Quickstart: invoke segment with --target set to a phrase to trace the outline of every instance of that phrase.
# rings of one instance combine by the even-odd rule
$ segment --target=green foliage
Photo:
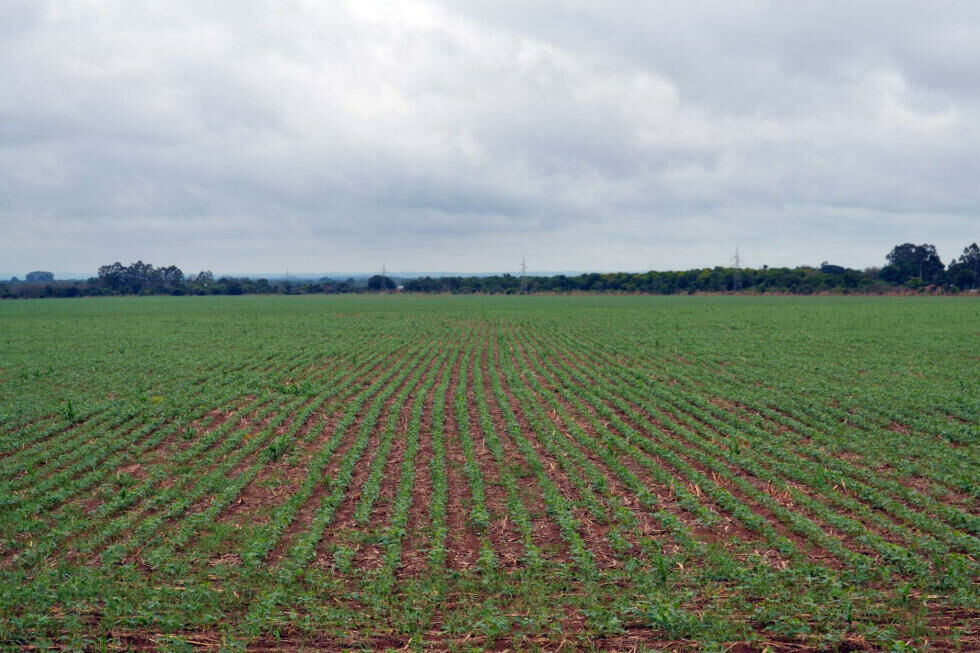
[[[630,649],[728,650],[741,643],[761,650],[776,638],[802,649],[843,650],[857,642],[874,649],[977,648],[972,623],[978,613],[980,457],[980,388],[975,349],[977,309],[969,298],[575,297],[189,297],[4,304],[0,325],[0,648],[123,649],[151,639],[157,648],[266,648]],[[623,287],[630,279],[598,275],[590,283]],[[820,274],[848,275],[830,264]]]
[[[809,295],[819,293],[853,294],[857,293],[876,294],[934,286],[954,291],[975,289],[980,279],[980,250],[975,243],[964,249],[963,254],[945,270],[934,245],[905,243],[895,247],[887,255],[888,265],[881,269],[856,270],[824,262],[820,267],[770,268],[764,265],[761,269],[724,267],[671,271],[589,273],[572,276],[566,275],[519,277],[510,274],[435,278],[428,276],[398,281],[379,274],[357,283],[353,278],[341,280],[327,278],[274,280],[224,276],[216,279],[212,272],[206,270],[187,278],[174,266],[159,268],[141,261],[125,266],[118,262],[100,267],[97,276],[87,281],[55,281],[46,277],[30,277],[25,284],[14,279],[8,284],[0,284],[0,298],[59,298],[107,295],[169,295],[336,294],[393,291],[399,288],[414,293],[491,294],[544,293],[640,293],[664,295],[707,293],[772,293]]]
[[[906,243],[894,247],[886,257],[889,264],[881,270],[881,277],[886,280],[898,284],[903,284],[907,287],[915,289],[927,284],[942,284],[945,279],[945,269],[934,246],[929,244],[917,245]]]

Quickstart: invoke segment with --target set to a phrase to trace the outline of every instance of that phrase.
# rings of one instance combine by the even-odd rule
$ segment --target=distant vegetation
[[[661,294],[723,293],[728,292],[809,294],[819,293],[878,294],[901,292],[953,293],[976,290],[980,285],[980,247],[975,243],[965,248],[958,258],[945,265],[933,245],[905,243],[894,247],[886,256],[887,265],[881,268],[851,269],[825,262],[819,267],[744,268],[720,267],[673,271],[626,272],[520,277],[514,275],[421,277],[406,280],[399,286],[397,280],[376,274],[364,285],[357,285],[353,279],[340,280],[328,279],[292,281],[223,276],[216,279],[209,270],[187,277],[175,266],[157,268],[141,261],[125,266],[118,262],[100,267],[97,276],[84,281],[54,282],[51,272],[30,272],[25,282],[0,283],[0,298],[24,298],[123,295],[152,295],[331,294],[401,290],[414,293],[491,294],[594,292]]]

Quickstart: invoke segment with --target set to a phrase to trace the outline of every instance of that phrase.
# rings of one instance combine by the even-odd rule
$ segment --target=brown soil
[[[898,475],[889,465],[872,467],[863,462],[863,456],[853,452],[839,451],[833,453],[834,457],[845,462],[851,466],[900,484],[920,495],[957,508],[967,513],[976,514],[976,501],[967,494],[954,491],[943,485],[922,477],[906,477]],[[890,499],[902,504],[909,510],[939,521],[945,521],[942,516],[931,513],[926,509],[912,504],[894,493],[886,491]],[[764,425],[771,432],[793,434],[794,440],[810,444],[810,440],[784,425],[766,419]],[[896,525],[915,529],[900,517],[873,505],[855,496],[856,500],[867,506],[871,510],[882,515]],[[800,458],[819,464],[819,460],[804,449],[797,447],[795,453]],[[760,414],[745,406],[739,404],[733,414],[737,415]],[[853,475],[849,475],[845,482],[857,477]]]
[[[378,525],[361,526],[354,520],[354,514],[360,501],[363,487],[368,478],[395,403],[399,394],[411,380],[412,372],[420,366],[424,367],[423,373],[415,383],[413,391],[417,391],[421,381],[432,367],[436,358],[431,354],[426,361],[417,363],[386,400],[370,435],[367,447],[362,453],[344,497],[333,516],[331,523],[317,547],[317,564],[322,566],[332,564],[329,553],[334,544],[343,543],[353,533],[376,527]],[[336,475],[344,455],[338,451],[328,469],[327,476],[332,477]],[[410,400],[406,400],[400,409],[397,429],[401,431],[407,421],[406,408]],[[355,441],[361,424],[357,424],[358,428],[349,430],[352,435],[350,446]],[[291,525],[291,529],[299,524],[298,520]],[[284,537],[281,546],[286,544]]]
[[[495,458],[489,448],[481,427],[474,386],[478,374],[482,375],[486,357],[481,355],[480,361],[471,356],[468,368],[468,382],[466,390],[466,400],[474,444],[474,454],[479,465],[484,484],[486,506],[491,518],[487,533],[499,563],[505,569],[511,569],[517,566],[524,551],[524,546],[513,522],[509,520],[507,504],[507,491],[501,479],[500,471]]]
[[[444,429],[447,485],[448,485],[446,563],[452,569],[467,569],[475,564],[479,556],[480,542],[478,537],[468,524],[468,511],[472,503],[472,494],[463,472],[465,458],[460,441],[459,425],[456,417],[455,397],[461,378],[465,378],[462,371],[465,359],[465,349],[458,354],[453,366],[444,409],[445,413],[445,425]]]
[[[329,441],[344,413],[342,409],[346,402],[377,381],[383,374],[385,364],[390,364],[390,359],[363,369],[344,372],[337,380],[338,385],[347,385],[347,389],[338,396],[327,401],[308,417],[296,435],[299,450],[273,463],[267,464],[243,490],[237,501],[226,508],[217,519],[222,522],[243,526],[247,523],[253,524],[266,518],[259,516],[264,511],[274,510],[298,490],[304,481],[309,463],[318,450]]]
[[[297,512],[289,526],[285,530],[276,546],[270,553],[266,560],[271,565],[277,564],[290,545],[295,536],[310,525],[323,499],[331,491],[325,483],[319,483],[311,495]],[[324,475],[327,479],[334,477],[342,461],[355,442],[371,405],[371,400],[367,400],[362,407],[360,413],[342,436],[343,440],[331,458]],[[409,374],[399,385],[391,396],[385,402],[379,422],[384,418],[397,392],[407,381]],[[416,366],[421,363],[417,361],[411,365]],[[298,473],[302,474],[304,470],[298,469]],[[393,380],[388,380],[389,386]]]
[[[158,428],[140,438],[138,442],[130,446],[138,449],[133,453],[133,457],[141,458],[142,462],[131,463],[117,471],[128,473],[136,479],[145,483],[152,482],[149,480],[152,465],[144,452],[141,456],[138,450],[139,444],[143,443],[159,430]],[[63,542],[62,547],[67,551],[66,556],[68,560],[75,560],[78,556],[77,552],[71,549],[71,544],[91,533],[101,524],[108,520],[114,519],[117,515],[108,515],[101,521],[91,525],[86,529],[73,533]],[[102,498],[89,495],[85,495],[68,503],[69,506],[79,506],[91,516],[104,502]],[[153,449],[157,449],[173,441],[178,437],[176,433],[172,433],[162,442]],[[137,506],[127,509],[126,514],[140,513],[145,500]],[[173,484],[164,482],[155,484],[157,488],[162,489],[169,487]],[[126,534],[122,534],[111,539],[112,542],[117,541]],[[215,408],[212,412],[223,412]],[[149,511],[148,515],[156,511]]]
[[[566,472],[561,469],[560,462],[538,439],[517,398],[507,383],[500,361],[500,349],[495,346],[493,353],[495,370],[511,410],[518,422],[522,432],[542,464],[550,481],[555,485],[563,496],[573,504],[572,515],[580,524],[579,534],[595,558],[597,565],[614,560],[614,556],[606,538],[609,526],[597,524],[582,505],[582,497],[571,482]]]
[[[125,514],[130,515],[137,514],[141,519],[129,529],[101,543],[92,559],[98,559],[99,553],[104,550],[106,546],[124,539],[130,535],[132,531],[143,520],[155,514],[166,506],[148,509],[145,507],[147,499],[125,510]],[[175,484],[172,477],[164,476],[162,480],[155,482],[155,487],[159,490],[169,489]],[[95,524],[83,532],[75,533],[65,544],[69,545],[96,529],[99,524]],[[247,417],[242,417],[241,420],[247,423],[247,419],[255,418],[261,407],[251,410]],[[197,506],[197,510],[204,510],[210,503],[210,497],[206,497],[206,502],[202,500],[197,504],[203,504],[203,507]],[[159,444],[157,448],[175,440],[179,435],[171,434],[164,443]],[[119,515],[108,515],[104,519],[108,521],[114,520]],[[152,466],[153,470],[166,463],[158,462]],[[176,519],[170,519],[163,528],[173,524]],[[153,482],[147,473],[145,482]],[[214,442],[211,447],[219,446],[220,442]],[[218,428],[215,424],[212,428],[209,424],[209,429]],[[262,424],[267,422],[268,418],[262,420]],[[128,559],[132,559],[134,554],[130,554]],[[193,479],[183,479],[187,481],[193,482]],[[68,556],[75,555],[71,551]],[[144,465],[143,470],[150,466]]]
[[[716,505],[705,497],[703,503],[718,515],[721,523],[710,529],[697,522],[694,516],[675,504],[671,489],[656,483],[645,468],[628,455],[617,455],[617,460],[639,480],[646,489],[657,495],[659,507],[682,519],[696,537],[707,542],[730,542],[736,536],[745,541],[759,540],[759,536],[721,512]],[[655,535],[660,539],[672,539],[668,532],[662,528],[651,510],[643,507],[632,492],[621,482],[616,474],[595,454],[583,447],[581,451],[599,468],[604,471],[613,494],[624,505],[631,509],[640,523],[640,532],[644,535]],[[585,414],[556,394],[556,398],[562,407],[564,415],[596,441],[601,441],[592,424],[592,420],[601,421],[591,406],[584,404],[586,410]],[[559,380],[554,376],[541,379],[544,383],[558,384]],[[552,417],[561,430],[562,418],[552,413]],[[670,548],[678,548],[675,542]]]
[[[567,545],[562,538],[558,524],[547,516],[547,510],[540,487],[529,470],[527,474],[519,475],[515,480],[531,521],[533,543],[539,550],[563,563],[568,563],[571,559]],[[493,425],[494,432],[497,436],[504,454],[506,463],[518,469],[527,469],[522,455],[510,437],[502,409],[491,389],[491,354],[485,346],[481,355],[480,368],[489,412]],[[492,353],[495,360],[497,355],[496,345]]]
[[[695,537],[703,541],[711,543],[731,543],[731,537],[737,537],[743,541],[763,543],[762,536],[750,530],[729,515],[707,496],[699,496],[699,501],[719,518],[719,523],[711,528],[703,525],[696,516],[677,504],[674,490],[655,481],[645,467],[628,455],[620,455],[620,462],[641,481],[646,488],[657,496],[660,507],[685,523]],[[698,493],[692,485],[666,462],[655,456],[644,453],[660,467],[672,475],[678,484]],[[635,424],[626,414],[607,402],[602,403],[627,425],[639,433],[646,433],[642,426]],[[587,414],[594,420],[603,421],[592,406],[586,403]],[[575,365],[560,351],[556,349],[553,351],[569,368]],[[581,423],[586,422],[583,415],[573,408],[567,407],[570,414],[579,416]],[[613,426],[606,424],[606,428],[617,435],[626,436]],[[587,428],[590,435],[596,435],[590,424],[586,427],[584,423],[582,428]],[[769,553],[779,556],[774,551]]]
[[[841,568],[844,563],[830,552],[793,531],[776,516],[770,509],[750,498],[731,481],[713,472],[691,456],[676,453],[683,461],[702,474],[712,479],[717,486],[727,491],[746,507],[764,520],[781,536],[793,542],[799,551],[815,561],[833,568]],[[662,435],[671,438],[685,446],[692,446],[673,431],[669,425],[652,416],[644,415],[647,420],[657,428]],[[750,476],[743,471],[721,462],[730,473],[744,478]],[[868,553],[867,548],[857,543],[853,543],[856,551]],[[643,410],[638,406],[631,404],[633,410]]]
[[[829,552],[810,542],[792,531],[767,508],[750,499],[729,481],[714,473],[692,457],[674,452],[682,460],[731,494],[753,512],[767,521],[777,533],[791,541],[810,558],[832,567],[840,568],[843,564]],[[614,405],[602,399],[605,406],[616,414],[619,419],[638,432],[646,434],[658,440],[657,433],[676,441],[686,447],[693,446],[677,434],[656,416],[651,415],[641,407],[631,402],[627,402],[632,410],[643,417],[646,425],[638,424]],[[664,469],[676,476],[681,483],[688,486],[699,498],[702,503],[710,503],[709,498],[700,496],[699,489],[657,457],[649,456],[659,462]],[[599,382],[608,382],[608,380],[596,377],[596,372],[581,369],[585,364],[579,362],[575,367],[587,376],[594,378]],[[715,504],[716,512],[721,515],[726,514]],[[759,535],[753,533],[753,539],[759,539]],[[736,528],[745,531],[744,527],[740,525]],[[717,535],[707,541],[717,540]]]
[[[401,479],[401,471],[407,446],[407,437],[414,404],[417,394],[430,376],[434,374],[433,370],[436,359],[432,359],[427,366],[418,383],[401,408],[395,435],[386,460],[379,493],[372,508],[367,526],[360,526],[361,530],[366,529],[377,529],[390,522],[394,505]],[[380,545],[373,544],[360,547],[354,559],[354,566],[363,570],[376,569],[382,565],[384,550]],[[430,402],[434,391],[434,385],[427,392],[425,402]],[[442,374],[445,367],[445,361],[439,368],[438,377]],[[414,466],[418,469],[417,458]],[[416,478],[420,475],[416,471]]]
[[[555,391],[552,378],[542,378],[530,363],[528,351],[515,339],[514,340],[523,363],[522,376],[525,380],[530,374],[551,394],[550,398],[554,398],[562,409],[561,413],[551,408],[545,412],[559,435],[565,439],[569,445],[579,452],[601,473],[608,483],[610,494],[620,505],[625,506],[640,524],[640,532],[645,535],[657,533],[665,533],[651,513],[640,506],[632,491],[625,487],[617,476],[598,455],[579,443],[570,431],[572,425],[586,432],[589,437],[595,439],[595,434],[588,422],[578,419],[581,417],[569,403]],[[617,564],[608,542],[608,526],[599,529],[604,531],[603,544],[599,549],[593,549],[598,565],[610,567]],[[525,383],[526,388],[544,405],[549,404],[549,398],[539,394],[529,383]],[[624,533],[624,537],[633,545],[637,545],[637,541],[632,533]],[[608,521],[612,517],[607,510],[605,517]]]
[[[403,541],[400,566],[396,573],[400,577],[419,575],[428,568],[425,549],[427,528],[430,523],[430,508],[433,491],[433,486],[430,468],[433,459],[432,436],[432,417],[434,398],[438,385],[446,373],[447,364],[445,360],[439,369],[437,378],[425,399],[420,422],[419,437],[419,444],[415,459],[416,472],[412,492],[412,503],[409,509],[405,535]]]
[[[110,428],[101,428],[99,432],[89,434],[85,442],[76,442],[72,448],[58,457],[50,458],[43,456],[32,462],[33,475],[30,483],[40,483],[62,472],[66,468],[78,462],[82,455],[79,450],[100,441],[109,442],[124,438],[140,428],[142,424],[137,417],[132,417]],[[162,427],[158,427],[141,437],[138,442],[127,445],[123,448],[111,450],[107,455],[112,457],[129,448],[137,447],[139,443],[152,436],[152,434]],[[90,471],[86,469],[73,474],[69,480],[73,480]],[[23,478],[27,475],[25,470],[15,478]],[[27,492],[32,492],[30,487]]]
[[[71,422],[53,430],[49,433],[41,437],[25,439],[20,445],[13,450],[3,454],[5,458],[13,458],[26,449],[39,445],[70,432],[80,430],[97,422],[97,420],[105,414],[106,409],[98,409],[80,422]],[[59,414],[48,414],[37,418],[5,433],[5,437],[12,437],[35,427],[47,421],[64,419]]]
[[[179,515],[169,518],[159,526],[160,531],[175,527],[181,519],[186,519],[190,516],[208,510],[213,504],[215,498],[211,495],[205,495],[185,510]],[[264,441],[256,450],[246,456],[229,471],[226,477],[231,481],[240,474],[254,464],[265,444]],[[109,541],[103,543],[97,551],[102,551],[110,543],[126,539],[132,531],[125,531]],[[254,425],[254,430],[261,433],[273,416],[267,416]],[[126,556],[126,560],[130,562],[138,562],[142,547]],[[145,518],[153,515],[158,511],[167,507],[162,506],[158,508],[139,512]],[[294,410],[293,415],[284,422],[283,427],[287,427],[294,418],[296,412],[302,408],[298,407]],[[192,477],[196,479],[207,474],[209,470],[201,470],[200,474]],[[274,438],[276,434],[270,434],[265,442]],[[234,454],[235,450],[227,453],[229,456]],[[95,559],[100,554],[96,552]]]
[[[748,481],[758,490],[767,494],[783,507],[805,516],[826,532],[838,532],[808,509],[795,504],[792,492],[788,490],[781,490],[767,478],[761,478],[720,458],[716,459],[733,474]],[[772,479],[780,481],[793,490],[836,511],[839,509],[832,505],[833,501],[815,492],[810,488],[769,470],[767,462],[768,456],[760,453],[758,463],[772,473]],[[885,527],[880,526],[870,521],[865,516],[849,513],[845,516],[859,523],[870,532],[893,544],[905,547],[909,544],[902,536]],[[856,497],[851,498],[876,513],[882,515],[898,528],[907,526],[903,520]],[[725,440],[726,436],[693,413],[670,407],[677,413],[698,422],[708,432],[718,436]],[[874,557],[876,554],[865,546],[858,544],[850,535],[839,539],[850,541],[866,554]],[[664,416],[671,419],[674,417],[667,411],[661,411]],[[836,489],[843,494],[847,493],[847,486]],[[718,449],[727,450],[727,446],[719,442]],[[729,483],[726,489],[732,490]]]
[[[265,401],[251,407],[245,415],[239,413],[250,403],[255,401],[255,397],[250,396],[240,400],[236,400],[234,406],[227,408],[214,408],[200,418],[193,421],[184,428],[186,432],[193,433],[193,437],[186,437],[180,432],[173,434],[150,450],[143,454],[143,462],[149,465],[161,464],[166,462],[177,451],[184,451],[201,438],[210,434],[230,420],[237,419],[242,427],[246,426],[249,421],[269,402]]]

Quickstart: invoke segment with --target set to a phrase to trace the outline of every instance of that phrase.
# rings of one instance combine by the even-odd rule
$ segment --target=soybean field
[[[408,296],[404,295],[120,298],[0,302],[0,649],[306,649],[830,651],[980,650],[980,302],[974,298],[852,297]]]

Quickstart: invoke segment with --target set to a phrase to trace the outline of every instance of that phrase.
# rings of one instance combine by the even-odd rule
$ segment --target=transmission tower
[[[520,291],[522,295],[527,293],[526,263],[526,259],[522,257],[521,267],[520,286]]]
[[[734,280],[734,291],[737,292],[742,289],[741,266],[741,259],[739,253],[738,247],[736,247],[735,254],[733,258],[735,267]]]

